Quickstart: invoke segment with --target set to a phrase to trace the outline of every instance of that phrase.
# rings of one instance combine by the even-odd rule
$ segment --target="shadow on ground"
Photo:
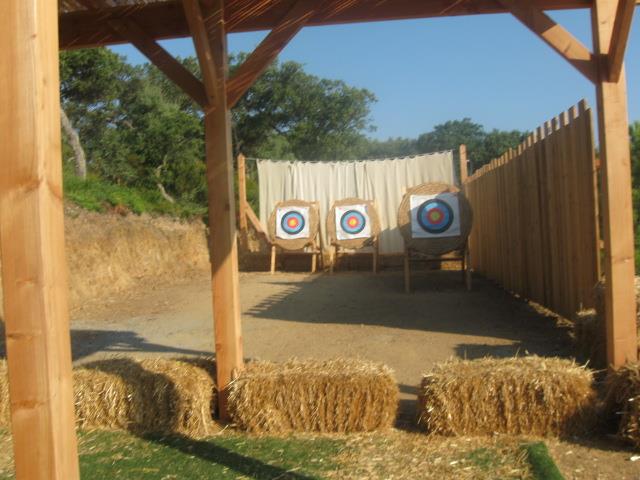
[[[527,353],[545,356],[566,356],[570,354],[568,331],[558,327],[556,316],[542,314],[526,302],[518,299],[486,279],[475,277],[472,292],[466,292],[459,271],[425,271],[412,274],[412,294],[404,293],[402,272],[386,272],[376,275],[369,273],[345,273],[311,276],[300,282],[265,276],[265,282],[278,285],[280,292],[261,301],[245,311],[245,315],[258,319],[291,321],[304,323],[378,326],[429,332],[449,333],[473,337],[488,337],[509,341],[509,345],[494,345],[483,343],[460,343],[455,348],[455,354],[460,358],[474,359],[487,356],[504,357]]]

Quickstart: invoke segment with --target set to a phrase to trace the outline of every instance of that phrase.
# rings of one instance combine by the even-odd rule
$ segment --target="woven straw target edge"
[[[359,198],[351,197],[334,202],[327,215],[326,226],[327,237],[330,245],[337,245],[342,248],[352,249],[356,249],[368,246],[372,246],[374,239],[378,237],[381,231],[379,216],[376,208],[373,202],[369,200],[364,200]],[[335,220],[335,208],[339,206],[349,205],[362,204],[366,205],[366,210],[371,222],[371,236],[367,238],[363,238],[344,240],[337,240]]]
[[[440,255],[461,249],[465,244],[471,231],[473,216],[471,205],[465,195],[455,186],[443,183],[437,183],[425,183],[408,189],[403,198],[400,204],[398,212],[398,226],[405,242],[406,247],[426,254],[435,256]],[[460,224],[461,234],[457,236],[425,239],[423,238],[412,238],[411,231],[410,206],[410,197],[413,195],[432,195],[440,193],[457,193],[460,213]]]
[[[317,236],[319,227],[319,215],[317,203],[294,199],[294,200],[281,201],[276,204],[269,218],[268,227],[269,233],[272,243],[286,250],[301,250],[307,246],[312,245]],[[292,240],[284,239],[276,237],[276,219],[277,209],[283,207],[309,207],[309,237]]]

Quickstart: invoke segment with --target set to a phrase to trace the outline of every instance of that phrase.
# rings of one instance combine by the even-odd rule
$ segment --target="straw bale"
[[[440,255],[464,248],[471,230],[473,219],[472,207],[466,197],[457,187],[443,183],[433,182],[418,185],[407,190],[400,204],[398,211],[398,226],[403,237],[407,248],[430,255]],[[432,195],[441,193],[456,193],[458,197],[460,228],[460,235],[448,237],[426,238],[413,238],[411,231],[410,197],[414,195]]]
[[[330,245],[337,245],[343,248],[352,249],[356,249],[368,246],[372,246],[379,235],[381,227],[378,213],[373,201],[352,197],[336,201],[331,207],[327,215],[326,224],[326,230]],[[335,213],[336,207],[353,205],[355,204],[364,204],[370,220],[371,236],[367,238],[360,238],[344,240],[340,240],[337,238]]]
[[[229,407],[231,418],[239,428],[257,433],[318,432],[347,432],[370,431],[388,428],[392,426],[396,417],[398,400],[398,388],[391,369],[382,364],[350,359],[336,359],[327,361],[303,361],[291,360],[285,363],[255,362],[250,364],[231,385],[229,391]]]
[[[212,418],[215,405],[215,365],[212,359],[147,359],[139,361],[131,358],[115,358],[92,362],[73,369],[77,427],[85,429],[123,429],[139,434],[152,433],[176,433],[194,437],[204,437],[218,430]],[[6,365],[3,360],[0,370],[0,421],[3,427],[8,427],[10,423]]]
[[[279,202],[275,205],[268,222],[268,227],[269,235],[273,244],[278,246],[285,250],[300,250],[312,244],[315,240],[319,230],[319,212],[317,202],[311,202],[300,200],[289,200]],[[276,234],[276,226],[277,210],[284,207],[309,207],[309,237],[296,239],[286,239],[278,238]]]
[[[639,363],[628,364],[616,370],[610,371],[605,382],[605,396],[603,404],[604,412],[608,418],[619,422],[618,433],[621,437],[629,441],[638,449],[640,449],[640,364]]]
[[[438,364],[428,373],[424,375],[420,389],[419,422],[429,433],[449,435],[490,435],[495,433],[545,435],[568,435],[585,432],[594,426],[596,418],[596,394],[592,386],[592,372],[568,360],[529,356],[503,359],[453,360]]]

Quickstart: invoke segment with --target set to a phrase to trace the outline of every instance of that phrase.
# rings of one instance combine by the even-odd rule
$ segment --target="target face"
[[[365,238],[371,237],[371,229],[369,216],[367,212],[366,205],[362,204],[349,205],[335,206],[336,233],[337,240],[347,240]]]
[[[283,207],[277,209],[276,220],[276,237],[283,239],[292,239],[309,238],[309,207]]]
[[[459,208],[458,199],[456,193],[442,193],[435,195],[415,195],[410,198],[412,230],[412,238],[418,238],[448,237],[460,235]]]

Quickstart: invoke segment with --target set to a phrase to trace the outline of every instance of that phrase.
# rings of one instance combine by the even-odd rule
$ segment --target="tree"
[[[233,109],[234,140],[236,152],[241,151],[247,156],[260,157],[310,159],[345,159],[357,157],[362,144],[363,132],[370,130],[370,106],[375,100],[375,96],[367,90],[348,86],[344,82],[320,78],[306,73],[301,64],[294,62],[276,63],[269,67]],[[243,60],[244,56],[232,58],[232,71]]]
[[[475,123],[468,117],[461,120],[448,121],[442,124],[436,125],[432,131],[420,135],[417,140],[417,149],[422,153],[432,152],[444,150],[457,150],[460,144],[465,144],[474,171],[503,153],[510,148],[514,148],[526,138],[527,133],[516,130],[508,131],[503,131],[495,129],[487,133],[482,125]]]

